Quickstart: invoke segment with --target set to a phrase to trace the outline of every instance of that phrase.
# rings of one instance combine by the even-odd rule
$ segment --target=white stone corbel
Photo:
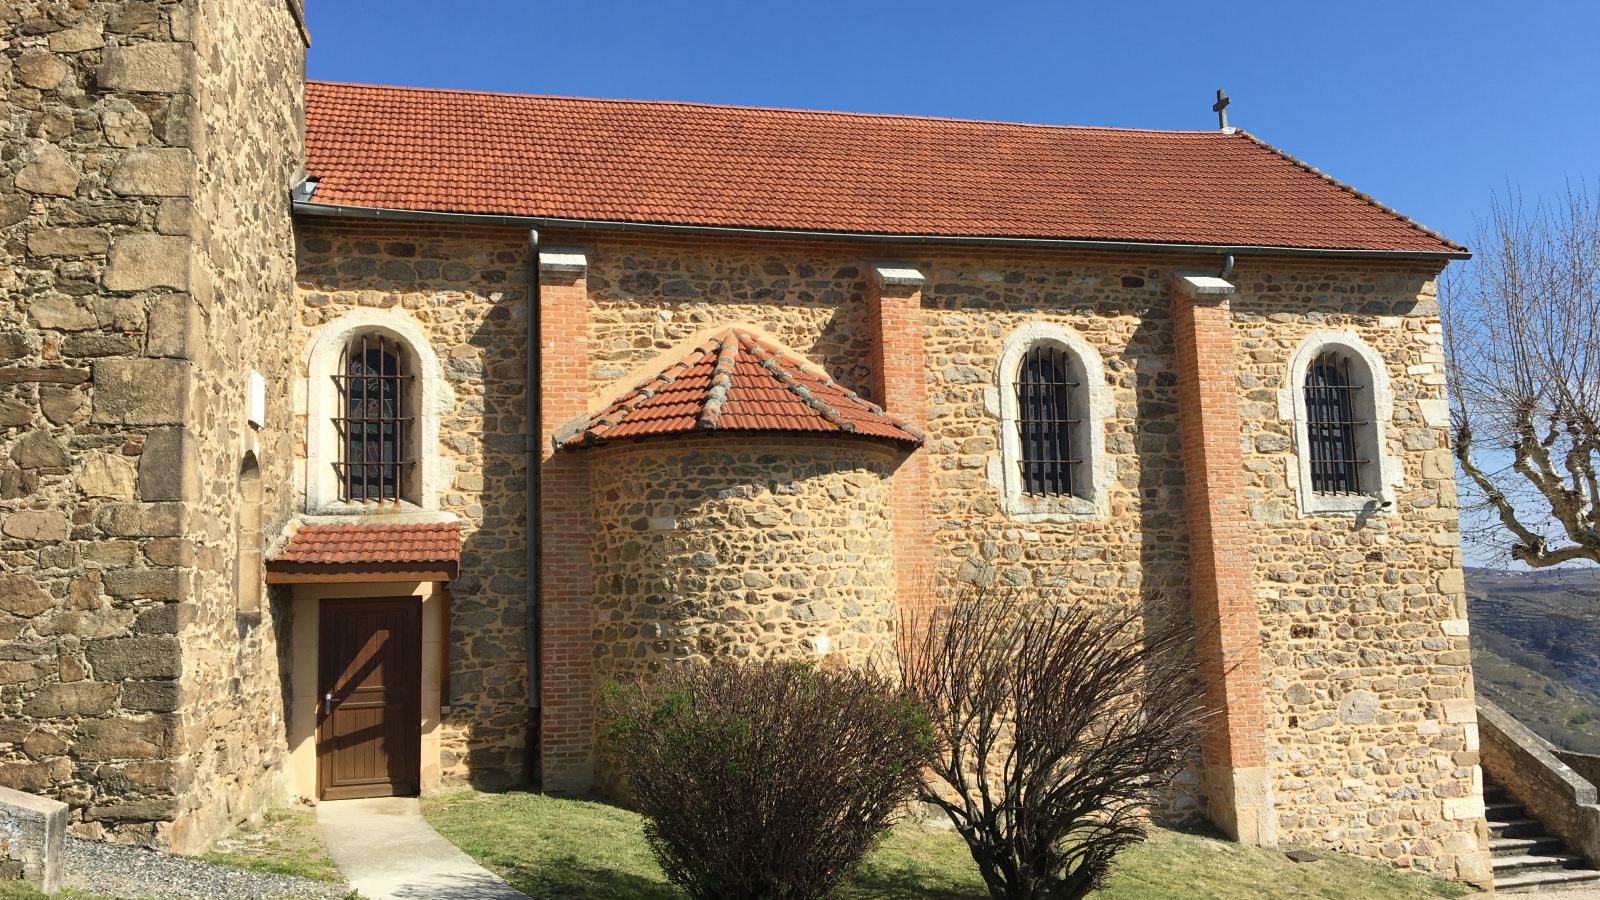
[[[895,286],[913,287],[920,288],[927,279],[912,263],[898,262],[874,262],[868,264],[876,284],[880,288]]]
[[[1208,273],[1184,272],[1174,272],[1173,277],[1174,288],[1190,298],[1207,300],[1224,299],[1234,296],[1237,292],[1236,286],[1224,279]]]
[[[539,261],[540,271],[544,273],[576,275],[581,276],[586,275],[589,251],[582,248],[541,247],[539,251]]]

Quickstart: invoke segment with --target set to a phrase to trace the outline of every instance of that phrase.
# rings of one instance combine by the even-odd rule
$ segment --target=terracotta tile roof
[[[687,356],[616,399],[589,420],[584,429],[562,440],[563,449],[574,449],[614,439],[704,431],[735,431],[829,432],[883,438],[909,444],[921,444],[923,434],[802,363],[797,355],[746,330],[730,327],[694,348]]]
[[[268,568],[303,568],[308,565],[353,567],[377,564],[401,565],[420,570],[455,569],[459,561],[461,539],[459,522],[383,525],[306,525],[296,530],[281,553],[268,562]]]
[[[1045,238],[1458,253],[1462,248],[1247,134],[1075,127],[660,102],[601,100],[311,82],[306,87],[307,169],[318,183],[312,202],[333,205],[624,222],[901,235]]]

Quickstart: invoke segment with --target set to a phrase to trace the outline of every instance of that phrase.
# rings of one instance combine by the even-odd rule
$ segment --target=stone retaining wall
[[[1555,756],[1590,784],[1600,788],[1600,755],[1583,754],[1556,749],[1552,751]]]
[[[1552,833],[1560,837],[1571,852],[1582,855],[1591,866],[1600,865],[1600,799],[1594,784],[1582,777],[1558,758],[1556,748],[1487,700],[1479,699],[1477,704],[1482,731],[1483,766],[1487,772]]]

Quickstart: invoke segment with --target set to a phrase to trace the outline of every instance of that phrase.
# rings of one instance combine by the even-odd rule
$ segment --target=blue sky
[[[438,0],[309,0],[309,77],[333,80],[616,98],[660,99],[1073,124],[1181,129],[1216,127],[1210,105],[1219,86],[1232,96],[1231,122],[1464,243],[1491,192],[1511,184],[1530,197],[1561,190],[1567,178],[1595,177],[1600,164],[1600,78],[1595,69],[1600,3],[1541,0],[1532,3],[1308,2],[1289,0],[1256,3],[782,2],[544,2],[540,0],[469,0],[442,5]]]
[[[1233,97],[1229,122],[1466,244],[1492,192],[1514,189],[1531,199],[1600,175],[1600,78],[1595,69],[1600,3],[1551,0],[1529,2],[1223,2],[967,3],[945,2],[543,2],[539,0],[307,0],[310,31],[309,77],[331,80],[582,96],[674,100],[1088,125],[1182,129],[1214,129],[1213,95],[1220,86]]]

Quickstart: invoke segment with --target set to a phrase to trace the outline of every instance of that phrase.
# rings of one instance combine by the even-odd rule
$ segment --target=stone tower
[[[251,410],[253,372],[272,382],[291,371],[288,305],[295,273],[288,187],[302,167],[304,30],[299,0],[61,0],[0,3],[6,38],[0,66],[7,97],[0,180],[0,430],[0,648],[0,784],[61,797],[71,805],[72,831],[183,850],[203,846],[279,789],[284,751],[277,650],[281,608],[261,585],[259,534],[274,531],[289,513],[290,433],[259,426],[289,420],[287,390],[256,390],[267,406]]]

